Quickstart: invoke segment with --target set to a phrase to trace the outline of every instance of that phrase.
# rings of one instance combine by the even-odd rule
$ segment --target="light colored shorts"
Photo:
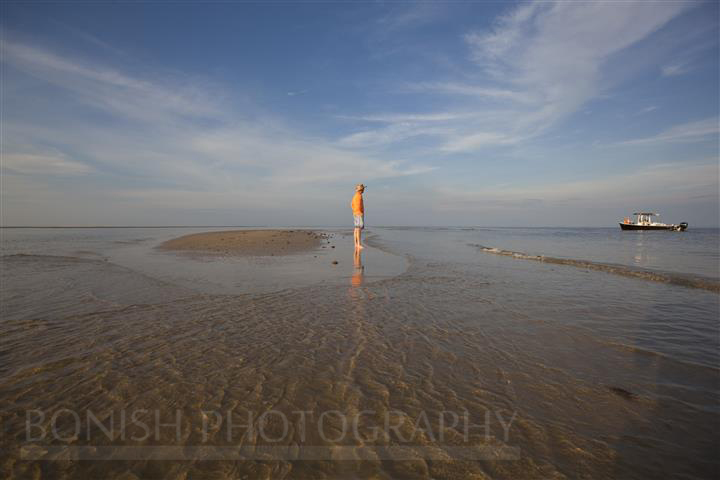
[[[354,221],[354,227],[357,228],[364,229],[364,215],[353,215]]]

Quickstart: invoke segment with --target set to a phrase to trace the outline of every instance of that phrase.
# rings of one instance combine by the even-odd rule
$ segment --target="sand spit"
[[[701,277],[652,271],[620,265],[607,264],[583,260],[558,258],[539,255],[530,255],[525,253],[499,249],[475,244],[469,244],[483,252],[526,260],[530,260],[553,264],[572,266],[592,270],[596,270],[623,276],[645,279],[646,280],[708,290],[712,292],[720,293],[720,283],[712,279]]]
[[[233,231],[207,232],[187,235],[166,241],[157,248],[161,249],[202,253],[236,255],[261,256],[278,256],[308,252],[318,248],[328,241],[328,235],[308,230],[236,230]]]

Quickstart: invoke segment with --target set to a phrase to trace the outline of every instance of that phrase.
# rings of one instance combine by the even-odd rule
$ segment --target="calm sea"
[[[308,254],[277,258],[190,257],[155,250],[165,239],[209,228],[2,229],[0,276],[0,478],[195,478],[673,478],[717,478],[720,464],[716,456],[720,423],[720,296],[716,292],[564,265],[550,264],[484,253],[478,245],[530,254],[608,264],[713,282],[720,281],[720,231],[690,228],[687,232],[623,232],[618,229],[523,228],[368,228],[368,248],[354,257],[350,230],[323,228],[333,236],[326,248]],[[225,428],[233,412],[261,431],[238,438],[241,429]],[[144,412],[147,432],[137,422],[115,431],[138,410]],[[194,449],[199,446],[223,447],[226,457]],[[308,424],[299,420],[299,410],[316,420]],[[148,460],[142,452],[160,455],[165,461]]]

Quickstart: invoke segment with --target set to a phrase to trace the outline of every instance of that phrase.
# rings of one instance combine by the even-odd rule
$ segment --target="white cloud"
[[[410,166],[398,161],[382,160],[337,147],[317,139],[307,139],[283,128],[266,126],[260,131],[244,126],[237,126],[193,136],[188,143],[188,151],[202,156],[208,156],[214,160],[219,168],[231,169],[237,166],[271,167],[265,179],[275,188],[288,185],[300,185],[305,183],[353,181],[358,178],[372,179],[404,176],[428,172],[433,168],[429,166]]]
[[[69,159],[65,154],[29,154],[3,153],[0,165],[5,174],[10,173],[29,175],[75,175],[86,174],[94,170],[93,168],[83,163]]]
[[[17,69],[42,80],[75,93],[75,98],[84,103],[119,115],[142,120],[167,121],[177,116],[190,117],[219,117],[221,113],[219,99],[214,99],[205,93],[208,89],[194,84],[185,78],[179,77],[172,80],[159,80],[153,81],[135,77],[108,67],[56,54],[48,50],[4,39],[0,46],[3,62]]]
[[[409,91],[447,96],[452,101],[466,105],[468,118],[448,119],[444,125],[447,136],[439,135],[440,152],[470,152],[490,146],[516,144],[539,135],[602,95],[613,85],[613,73],[605,70],[610,58],[651,35],[694,4],[689,2],[553,2],[535,1],[518,7],[498,19],[490,29],[466,34],[464,38],[474,64],[484,75],[482,80],[410,83],[404,87]],[[417,124],[377,130],[373,132],[364,131],[348,139],[392,143],[425,133],[425,125]],[[477,71],[467,70],[464,77],[479,79]],[[402,118],[401,112],[385,116]],[[431,112],[424,115],[431,117],[435,114]]]
[[[84,202],[82,195],[96,194],[98,210],[103,204],[108,208],[119,198],[125,206],[174,208],[178,209],[219,208],[240,204],[260,208],[294,209],[298,197],[314,198],[339,185],[420,174],[431,171],[434,167],[359,153],[352,148],[327,139],[312,137],[284,125],[282,121],[254,110],[252,121],[218,101],[225,94],[221,91],[206,95],[207,84],[190,79],[170,78],[148,71],[138,75],[96,62],[63,56],[42,48],[8,41],[2,45],[3,61],[13,68],[16,84],[28,75],[47,81],[54,88],[43,91],[37,87],[32,90],[35,113],[31,123],[6,110],[3,121],[4,139],[3,154],[3,198],[13,200],[3,205],[3,214],[10,212],[11,223],[34,223],[32,218],[47,218],[47,206],[40,200]],[[65,105],[86,105],[102,111],[111,122],[98,122],[95,117],[74,112],[61,122],[44,119],[43,109],[58,115],[57,98]],[[86,174],[87,188],[82,192],[65,190],[55,177]],[[30,203],[23,185],[45,192]],[[12,100],[17,106],[27,99],[16,97]],[[40,146],[52,146],[50,153],[40,150]],[[93,185],[114,185],[94,190]],[[15,95],[24,95],[24,90],[15,90]],[[76,159],[87,159],[91,166]]]
[[[446,135],[448,131],[441,127],[423,126],[419,125],[418,122],[400,121],[381,128],[366,130],[351,134],[339,139],[338,145],[343,147],[360,148],[369,148],[393,144],[412,138],[422,136],[431,136]]]
[[[408,85],[408,89],[412,91],[424,91],[454,95],[463,95],[472,97],[483,98],[494,100],[504,100],[521,103],[534,103],[539,100],[532,92],[522,91],[517,91],[499,88],[493,88],[475,85],[461,84],[463,83],[438,82],[440,83],[421,83]]]
[[[638,112],[637,111],[636,115],[642,115],[657,110],[659,107],[655,105],[651,105],[642,109]]]
[[[521,126],[523,132],[531,135],[541,132],[602,93],[601,74],[606,59],[643,39],[657,30],[688,7],[689,3],[647,2],[625,2],[615,3],[591,2],[535,2],[521,7],[500,19],[493,31],[469,34],[466,39],[477,64],[495,78],[513,86],[512,91],[524,98],[536,100],[526,109],[517,111],[510,117],[513,124]]]
[[[720,136],[720,126],[719,119],[715,117],[693,122],[678,125],[652,136],[624,141],[619,143],[621,145],[651,145],[660,143],[701,141],[713,138],[716,142]]]
[[[703,195],[718,199],[718,181],[720,170],[717,164],[670,163],[658,165],[620,174],[600,177],[594,179],[505,186],[472,191],[465,191],[455,188],[437,188],[433,194],[433,209],[440,211],[473,211],[502,210],[510,208],[526,208],[532,205],[545,208],[568,205],[591,209],[600,206],[625,208],[650,208],[654,205],[673,203],[680,205]]]
[[[689,66],[684,62],[678,62],[674,63],[668,64],[662,67],[661,71],[663,76],[675,76],[682,75],[689,72]]]
[[[421,113],[389,114],[380,114],[355,117],[351,116],[338,116],[338,118],[372,124],[384,124],[380,127],[366,128],[338,139],[338,145],[343,147],[358,148],[366,149],[396,144],[419,136],[444,138],[452,133],[453,125],[458,121],[469,121],[478,116],[474,113],[452,112],[438,112],[426,114]]]
[[[515,144],[521,141],[521,138],[494,132],[480,132],[469,135],[460,136],[456,139],[447,141],[442,150],[449,152],[458,152],[476,150],[484,146],[503,145],[508,145]]]
[[[147,68],[130,70],[102,62],[70,57],[41,47],[6,40],[1,47],[6,76],[20,71],[53,85],[52,94],[33,83],[33,108],[39,108],[35,121],[6,115],[4,119],[5,151],[14,152],[2,170],[19,175],[4,183],[3,198],[10,194],[16,205],[35,205],[35,213],[71,197],[84,209],[106,206],[105,199],[122,200],[124,212],[141,211],[145,205],[179,209],[243,207],[252,208],[301,209],[298,198],[322,207],[343,185],[427,173],[436,167],[411,161],[408,152],[398,160],[376,151],[419,137],[437,147],[425,153],[456,154],[500,146],[519,145],[550,128],[608,90],[615,72],[605,71],[608,59],[652,34],[690,5],[683,3],[620,3],[534,2],[515,9],[488,30],[463,36],[473,66],[445,81],[405,83],[404,91],[432,96],[427,103],[438,106],[437,110],[422,112],[381,111],[373,114],[340,117],[358,123],[354,132],[334,140],[310,136],[254,109],[251,115],[231,108],[223,89],[204,80]],[[651,202],[662,197],[680,201],[694,187],[711,196],[716,168],[675,166],[666,169],[591,181],[496,188],[469,192],[441,188],[424,200],[429,208],[443,208],[553,205],[581,197],[586,207],[605,198],[636,199]],[[671,128],[652,137],[627,141],[630,145],[717,138],[717,118]],[[40,113],[44,105],[53,108],[51,94],[65,98],[67,104],[88,106],[112,118],[112,127],[73,111],[63,122],[46,121]],[[101,177],[102,183],[87,182],[88,191],[63,191],[44,177],[64,175]],[[398,26],[420,25],[426,19],[409,17],[396,19]],[[290,97],[303,94],[306,90],[282,91]],[[51,145],[58,150],[37,150],[38,145]],[[401,195],[394,195],[387,202],[402,203]],[[644,185],[636,191],[626,178]],[[14,94],[25,95],[29,89],[14,89]],[[97,205],[88,205],[88,198],[98,198]],[[30,207],[23,207],[23,224]],[[77,159],[90,159],[91,167]],[[23,98],[13,98],[16,106]]]
[[[383,114],[360,116],[337,116],[337,118],[353,120],[359,120],[367,122],[389,123],[391,124],[416,122],[414,123],[440,122],[464,119],[476,116],[474,113],[450,112],[437,112],[439,113],[416,114]]]
[[[79,29],[55,19],[50,19],[51,22],[58,25],[75,36],[87,43],[101,49],[114,55],[126,57],[127,53],[115,47],[107,42],[96,36],[91,34],[84,30]]]
[[[445,12],[444,7],[442,3],[436,2],[418,2],[405,5],[399,4],[390,4],[391,10],[387,13],[376,20],[377,25],[383,32],[419,27],[435,21]]]

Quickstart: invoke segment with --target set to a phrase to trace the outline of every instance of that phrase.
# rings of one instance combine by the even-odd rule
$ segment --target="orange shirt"
[[[354,215],[363,215],[364,211],[363,198],[361,192],[356,192],[352,198],[351,207]]]

